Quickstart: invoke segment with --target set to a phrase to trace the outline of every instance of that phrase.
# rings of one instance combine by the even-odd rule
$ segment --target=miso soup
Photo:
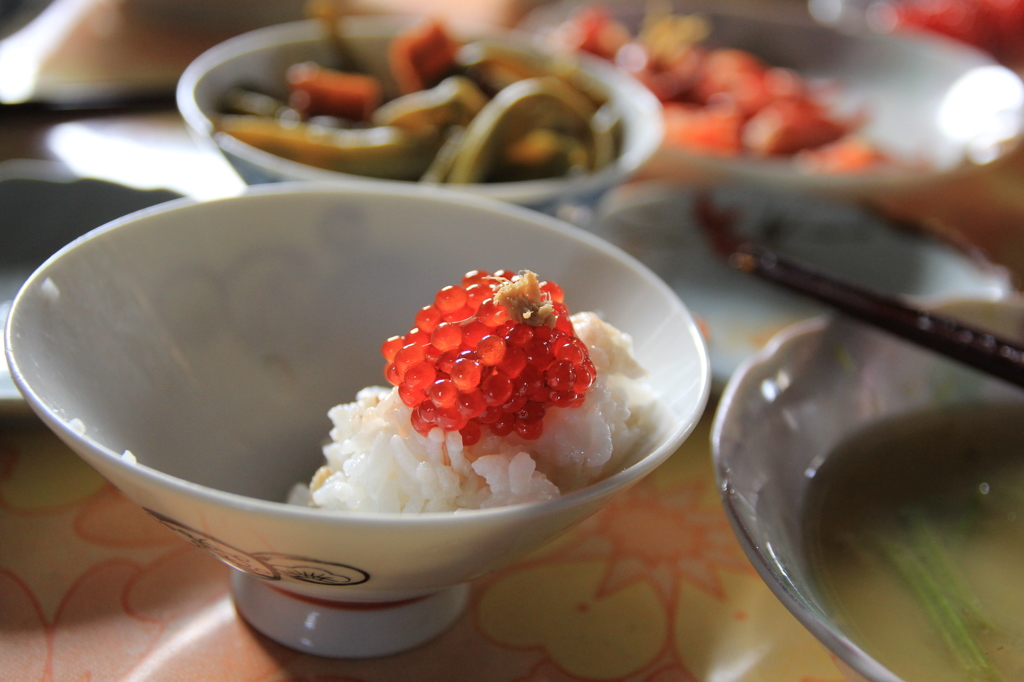
[[[902,418],[864,431],[837,448],[813,477],[805,510],[806,554],[819,591],[848,636],[882,664],[908,682],[1024,680],[1024,405],[951,409]]]

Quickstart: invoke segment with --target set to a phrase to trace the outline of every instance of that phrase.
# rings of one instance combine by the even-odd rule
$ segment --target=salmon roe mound
[[[543,431],[543,419],[549,407],[580,407],[596,376],[586,345],[575,335],[560,285],[539,279],[531,272],[473,270],[465,275],[459,285],[447,286],[437,291],[433,302],[416,313],[415,325],[406,335],[390,337],[382,346],[388,381],[398,387],[400,399],[412,409],[412,427],[425,436],[436,426],[446,432],[459,431],[466,446],[479,441],[484,426],[500,437],[515,432],[525,439],[537,439]]]

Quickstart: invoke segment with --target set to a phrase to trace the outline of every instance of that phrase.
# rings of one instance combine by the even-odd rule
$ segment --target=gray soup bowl
[[[820,317],[786,328],[762,352],[737,369],[722,395],[713,423],[712,442],[715,468],[726,513],[747,556],[768,586],[793,615],[839,659],[837,663],[851,682],[898,682],[902,679],[866,652],[838,622],[816,584],[807,558],[804,511],[812,478],[837,446],[857,432],[881,422],[935,408],[1024,402],[1024,390],[882,332],[845,318]],[[1018,297],[1000,301],[964,300],[942,303],[940,311],[992,331],[1008,339],[1024,339],[1024,300]]]

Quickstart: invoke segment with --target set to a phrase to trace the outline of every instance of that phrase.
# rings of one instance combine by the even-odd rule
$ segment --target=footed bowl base
[[[239,571],[233,571],[231,582],[235,604],[242,617],[256,630],[280,644],[305,653],[334,658],[366,658],[390,655],[416,647],[438,636],[454,624],[468,604],[469,585],[461,584],[418,598],[393,602],[359,602],[326,600],[293,593]]]

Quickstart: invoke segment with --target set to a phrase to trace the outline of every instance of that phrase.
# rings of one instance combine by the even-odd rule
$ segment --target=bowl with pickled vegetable
[[[661,107],[654,96],[635,79],[606,63],[580,55],[556,55],[524,37],[505,32],[475,39],[431,19],[389,16],[330,16],[268,27],[233,38],[201,55],[185,70],[177,89],[178,106],[187,124],[199,138],[215,144],[248,184],[287,181],[350,182],[401,182],[440,185],[555,213],[564,207],[591,206],[599,196],[637,171],[657,149],[662,137]]]
[[[849,680],[954,682],[1020,680],[1024,668],[1024,599],[1019,580],[1024,561],[1024,436],[1019,426],[1024,415],[1024,389],[845,318],[817,318],[789,328],[733,375],[718,406],[712,436],[715,464],[726,512],[748,557],[776,596],[836,656]],[[1015,341],[1024,337],[1024,300],[1017,297],[998,301],[964,300],[943,302],[939,311]]]

